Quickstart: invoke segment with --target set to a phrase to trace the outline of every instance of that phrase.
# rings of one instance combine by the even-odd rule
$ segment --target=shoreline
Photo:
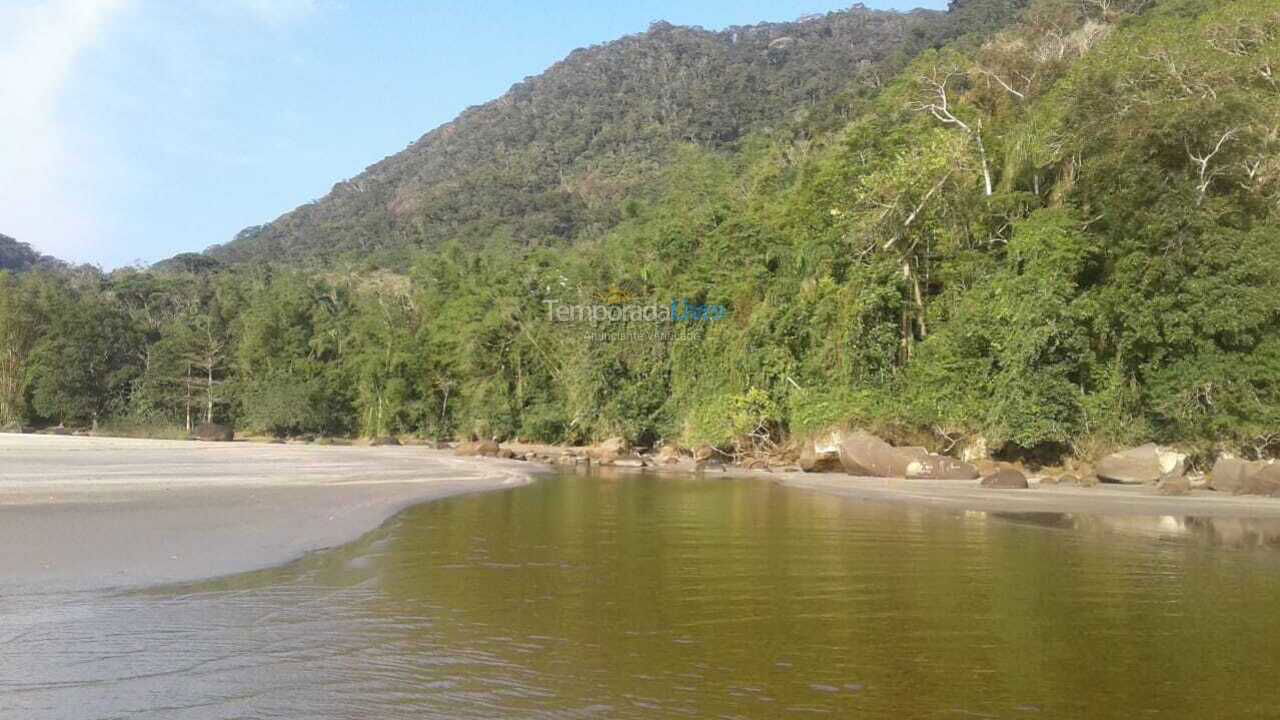
[[[789,487],[836,495],[857,501],[903,504],[946,510],[1001,513],[1072,514],[1140,516],[1183,516],[1228,519],[1280,519],[1280,499],[1222,494],[1209,490],[1195,490],[1184,496],[1163,496],[1150,486],[1107,484],[1091,488],[1040,485],[1034,481],[1028,489],[993,489],[981,487],[978,481],[917,480],[859,477],[828,473],[788,473],[773,474],[777,481]],[[753,472],[752,476],[770,476]]]
[[[416,446],[390,447],[291,445],[0,434],[0,592],[112,590],[203,580],[284,565],[307,554],[353,542],[410,507],[447,497],[517,487],[562,469],[534,462],[458,456],[449,451]],[[1169,497],[1143,486],[1066,487],[1033,485],[1028,490],[996,490],[980,487],[977,482],[855,477],[836,473],[772,472],[729,467],[705,472],[672,466],[631,469],[592,466],[588,472],[599,477],[649,477],[659,481],[680,476],[749,478],[861,502],[905,505],[945,511],[1038,514],[1280,520],[1280,500],[1197,491],[1188,496]]]
[[[728,477],[761,479],[794,488],[844,497],[853,501],[911,505],[952,511],[1147,516],[1188,516],[1242,519],[1280,519],[1280,498],[1222,493],[1199,487],[1184,495],[1162,495],[1154,485],[1103,483],[1090,487],[1041,483],[1040,476],[1029,472],[1028,489],[1002,489],[983,487],[980,480],[936,480],[857,476],[836,472],[805,472],[798,469],[752,469],[737,465],[720,465],[700,469],[686,458],[675,464],[652,464],[644,467],[597,465],[565,465],[567,473],[587,467],[592,474],[639,474],[658,478],[676,475],[694,475],[705,478]],[[585,456],[592,448],[528,444],[512,444],[518,451],[554,457],[562,455]]]
[[[0,592],[42,592],[114,590],[207,579],[283,565],[309,553],[353,542],[409,507],[446,497],[516,487],[530,482],[542,469],[515,461],[481,462],[422,447],[307,446],[0,434]]]

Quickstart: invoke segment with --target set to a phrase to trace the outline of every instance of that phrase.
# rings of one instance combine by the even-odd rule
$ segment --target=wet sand
[[[414,447],[367,447],[220,443],[0,434],[0,592],[81,590],[136,586],[201,579],[278,565],[312,551],[349,543],[411,505],[456,494],[505,488],[529,482],[533,475],[551,470],[538,464],[454,456],[451,452]],[[852,477],[840,474],[772,473],[732,470],[723,475],[745,476],[865,502],[906,503],[943,509],[1008,513],[1068,513],[1106,515],[1280,519],[1280,499],[1226,496],[1202,489],[1184,497],[1161,497],[1153,488],[1122,486],[1087,488],[1034,485],[1029,490],[990,490],[973,481],[934,481]],[[636,473],[596,468],[600,475]],[[669,474],[643,472],[657,479]]]
[[[907,503],[944,509],[1007,513],[1068,513],[1105,515],[1280,519],[1280,499],[1251,496],[1234,496],[1203,489],[1184,496],[1163,496],[1150,486],[1104,484],[1089,488],[1071,486],[1039,485],[1033,481],[1029,489],[999,490],[981,487],[978,481],[909,480],[904,479],[855,477],[838,474],[781,473],[773,477],[787,486],[838,495],[858,501]]]
[[[278,565],[310,552],[352,541],[410,505],[452,495],[510,487],[528,482],[536,467],[521,463],[457,458],[447,452],[415,447],[361,447],[220,443],[0,434],[0,592],[82,590],[135,586],[200,579]]]

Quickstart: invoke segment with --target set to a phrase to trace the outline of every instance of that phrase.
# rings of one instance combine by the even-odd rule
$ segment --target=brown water
[[[508,491],[453,499],[415,508],[351,546],[314,555],[286,567],[186,586],[112,595],[23,596],[0,599],[0,718],[784,718],[812,716],[866,718],[1259,718],[1280,716],[1280,554],[1272,549],[1276,529],[1239,521],[1049,516],[1003,517],[851,502],[755,480],[569,477]]]

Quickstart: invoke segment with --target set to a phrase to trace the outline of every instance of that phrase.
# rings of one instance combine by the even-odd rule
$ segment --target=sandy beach
[[[498,489],[528,482],[535,466],[513,462],[468,460],[426,448],[288,445],[195,442],[0,434],[0,590],[57,591],[126,587],[201,579],[278,565],[309,552],[353,541],[405,508],[421,502],[464,493]]]
[[[282,564],[309,552],[353,541],[410,505],[458,494],[506,488],[529,482],[534,474],[552,471],[538,464],[454,456],[451,452],[423,448],[222,443],[0,434],[0,590],[56,591],[126,587],[202,579]],[[1280,500],[1224,495],[1201,489],[1186,497],[1164,497],[1151,488],[1111,486],[1086,488],[1034,485],[1028,490],[989,490],[973,482],[861,478],[844,475],[731,471],[725,475],[747,476],[862,502],[906,503],[957,511],[1280,519]],[[669,474],[645,472],[656,479]]]

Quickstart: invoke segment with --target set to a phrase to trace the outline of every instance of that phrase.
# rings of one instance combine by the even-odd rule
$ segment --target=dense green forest
[[[1091,455],[1115,445],[1158,439],[1207,454],[1223,448],[1261,456],[1280,449],[1280,9],[1273,0],[1036,0],[1011,22],[1007,3],[969,4],[965,31],[899,43],[905,55],[850,74],[824,100],[827,110],[769,117],[771,128],[730,102],[734,138],[678,132],[649,168],[594,166],[626,189],[598,229],[547,243],[510,224],[526,209],[439,211],[440,222],[466,228],[388,256],[351,246],[383,231],[326,200],[333,222],[295,235],[342,249],[303,265],[265,262],[301,249],[280,235],[237,265],[234,252],[181,256],[149,271],[0,273],[0,422],[122,423],[177,428],[209,418],[261,433],[516,437],[570,443],[621,434],[638,443],[712,444],[747,452],[836,426],[860,425],[945,450],[976,435],[1004,453]],[[557,318],[556,306],[650,307],[673,309],[673,319],[587,317]],[[723,307],[724,316],[689,317],[688,307]],[[490,180],[530,203],[545,197]],[[511,138],[513,164],[531,149]],[[440,198],[473,196],[455,187]]]
[[[471,109],[355,177],[336,184],[327,196],[265,225],[245,229],[229,244],[209,249],[210,255],[229,262],[269,260],[308,264],[354,253],[403,266],[412,249],[434,249],[450,239],[479,245],[494,239],[511,239],[523,245],[561,244],[600,236],[622,220],[626,202],[654,197],[651,180],[683,143],[731,152],[747,135],[787,125],[792,132],[807,136],[847,119],[852,102],[863,89],[876,86],[925,48],[938,46],[958,36],[1008,20],[1027,0],[964,0],[947,13],[920,10],[906,14],[871,10],[862,6],[792,22],[737,26],[714,32],[656,21],[646,32],[577,51],[539,75],[517,84],[499,99]]]

